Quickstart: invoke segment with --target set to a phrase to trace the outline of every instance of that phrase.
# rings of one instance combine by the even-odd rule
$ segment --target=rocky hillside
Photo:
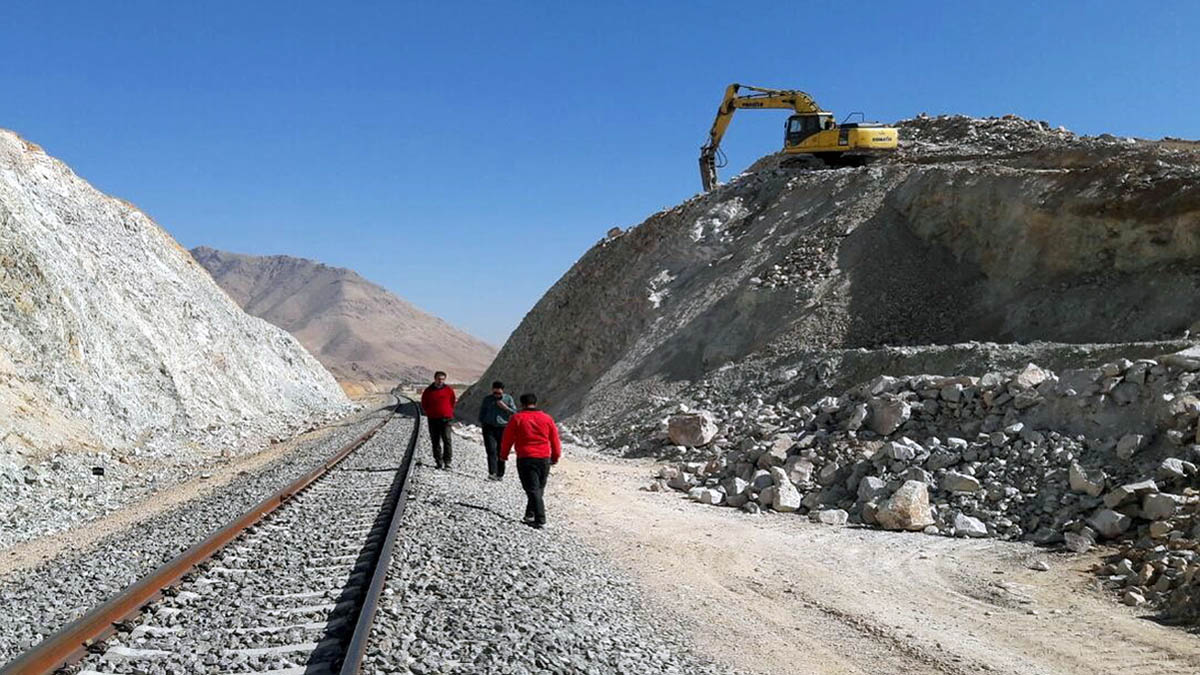
[[[11,132],[0,130],[0,524],[4,525],[0,545],[38,530],[54,529],[96,513],[163,478],[142,463],[203,464],[215,455],[252,450],[274,436],[288,435],[348,410],[348,401],[331,376],[290,335],[241,311],[177,243],[148,217],[130,204],[100,193],[63,164]]]
[[[1200,622],[1200,353],[1193,343],[1200,316],[1200,153],[1187,143],[1079,136],[1030,120],[943,117],[902,122],[903,148],[893,159],[869,168],[796,172],[769,156],[729,183],[600,242],[550,290],[504,347],[493,366],[521,387],[537,387],[576,431],[625,452],[675,458],[649,488],[681,490],[703,504],[798,514],[828,525],[858,524],[948,536],[1026,539],[1078,553],[1103,544],[1112,561],[1095,569],[1131,605],[1152,604],[1176,619]]]
[[[191,252],[194,257],[244,310],[290,332],[335,375],[349,393],[388,390],[400,381],[426,381],[435,370],[446,370],[454,382],[474,382],[495,356],[495,348],[427,313],[350,270],[287,256],[260,257],[228,253],[200,246]]]
[[[779,156],[768,157],[728,183],[597,243],[537,304],[501,351],[484,380],[501,373],[518,387],[537,387],[557,413],[618,424],[622,416],[699,378],[720,372],[726,382],[756,380],[769,372],[771,386],[796,397],[838,391],[879,373],[981,372],[993,364],[1016,366],[1031,358],[1055,369],[1094,361],[1079,344],[1145,342],[1181,338],[1200,314],[1200,239],[1196,225],[1200,198],[1200,154],[1173,145],[1108,137],[1084,138],[1033,120],[941,117],[902,122],[903,149],[895,158],[872,167],[813,171],[779,169]],[[949,349],[940,346],[973,341],[1000,345]],[[1128,354],[1131,358],[1163,350],[1154,345]]]

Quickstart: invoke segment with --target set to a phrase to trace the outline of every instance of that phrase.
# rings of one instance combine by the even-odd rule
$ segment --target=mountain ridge
[[[234,253],[200,245],[190,253],[238,305],[248,312],[292,333],[331,371],[348,393],[355,394],[388,389],[399,381],[418,381],[430,377],[435,370],[446,370],[453,381],[471,382],[482,373],[496,353],[496,348],[427,312],[353,270],[286,254],[263,256]]]

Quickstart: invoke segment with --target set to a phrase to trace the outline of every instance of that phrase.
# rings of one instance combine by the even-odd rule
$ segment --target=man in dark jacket
[[[527,504],[524,522],[540,530],[546,522],[543,495],[551,466],[557,463],[561,455],[561,442],[554,420],[547,414],[537,409],[537,396],[531,393],[520,395],[522,410],[513,416],[506,427],[501,444],[501,461],[506,461],[510,451],[515,447],[517,456],[517,469],[523,488],[527,495]]]
[[[499,461],[499,452],[505,428],[511,416],[517,412],[516,405],[511,396],[504,392],[504,384],[500,381],[493,381],[491,394],[485,397],[481,403],[478,420],[482,430],[483,440],[487,457],[489,480],[501,480],[505,472],[505,462]]]
[[[437,371],[434,376],[434,382],[423,391],[421,398],[421,407],[427,419],[435,465],[440,469],[450,469],[452,460],[451,427],[456,399],[453,388],[444,384],[447,376],[444,371]]]

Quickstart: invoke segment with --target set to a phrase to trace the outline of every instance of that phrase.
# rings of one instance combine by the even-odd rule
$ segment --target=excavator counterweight
[[[830,166],[860,166],[878,154],[893,151],[898,147],[898,133],[895,128],[876,123],[836,123],[832,112],[824,110],[804,91],[761,88],[734,83],[728,86],[709,133],[709,139],[701,149],[699,164],[703,188],[706,192],[716,187],[720,143],[736,111],[742,108],[790,109],[795,112],[787,120],[783,152],[790,155],[810,155]],[[742,90],[750,92],[742,95]]]

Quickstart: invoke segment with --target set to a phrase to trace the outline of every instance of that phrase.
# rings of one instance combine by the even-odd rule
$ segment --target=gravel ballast
[[[6,575],[0,583],[0,663],[6,662],[116,593],[237,517],[259,501],[310,470],[382,419],[388,411],[375,411],[343,423],[319,439],[302,443],[292,452],[204,496],[169,511],[147,519],[122,532],[110,535],[87,551],[68,551],[32,568]]]
[[[339,664],[353,626],[399,489],[397,473],[413,427],[411,418],[397,418],[324,476],[215,555],[167,597],[155,603],[80,663],[83,674],[165,673],[273,673],[331,669]]]
[[[427,434],[422,433],[403,528],[375,624],[363,672],[468,673],[715,673],[730,672],[696,655],[675,621],[652,612],[631,580],[564,528],[553,492],[553,469],[547,499],[547,528],[538,531],[521,523],[525,500],[511,459],[503,482],[488,482],[482,447],[455,436],[455,463],[452,472],[432,468]]]

